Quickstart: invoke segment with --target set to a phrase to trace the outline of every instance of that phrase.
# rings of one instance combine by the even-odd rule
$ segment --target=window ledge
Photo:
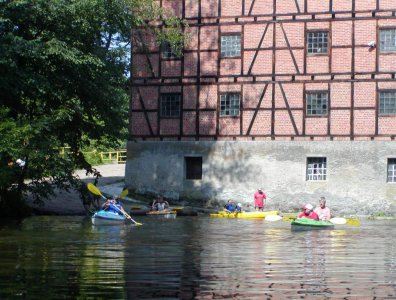
[[[320,56],[329,56],[329,52],[325,53],[307,53],[307,57]]]
[[[328,118],[328,114],[324,115],[306,115],[306,118]]]
[[[379,117],[384,117],[388,118],[389,117],[396,117],[396,113],[392,114],[379,114]]]
[[[224,57],[220,57],[220,59],[241,59],[241,56],[226,56]]]

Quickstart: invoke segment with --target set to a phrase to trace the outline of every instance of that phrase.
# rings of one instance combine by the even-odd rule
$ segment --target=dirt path
[[[38,205],[33,203],[32,199],[28,199],[28,204],[38,212],[44,214],[76,215],[86,214],[86,212],[81,199],[77,191],[72,191],[68,192],[62,191],[56,191],[56,195],[46,200],[43,206]],[[125,165],[121,164],[108,164],[95,167],[102,175],[98,183],[98,187],[102,192],[110,194],[116,193],[120,193],[124,185]],[[79,170],[75,172],[85,183],[94,182],[94,177],[85,175],[85,171]]]

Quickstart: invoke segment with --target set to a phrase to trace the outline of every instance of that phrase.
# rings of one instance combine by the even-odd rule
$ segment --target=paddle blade
[[[265,217],[265,221],[269,221],[272,222],[282,220],[282,217],[278,215],[268,215]]]
[[[138,222],[133,219],[127,214],[125,212],[125,217],[126,215],[127,219],[131,220],[131,222],[133,222],[136,226],[140,226],[144,224]]]
[[[344,218],[338,217],[333,217],[335,218],[331,218],[329,221],[334,224],[341,225],[348,223],[346,222],[348,221]]]
[[[127,194],[128,196],[128,189],[124,189],[119,196],[119,198],[122,198],[126,196]]]
[[[87,186],[88,190],[92,193],[99,196],[103,196],[102,195],[99,189],[93,184],[92,183],[88,183]]]
[[[283,214],[283,219],[281,219],[285,222],[290,222],[296,219],[296,215],[292,214]]]
[[[181,211],[185,208],[183,207],[171,207],[170,209],[174,211],[180,212]]]
[[[356,218],[348,218],[347,217],[346,222],[348,225],[356,226],[360,226],[361,224],[360,220]]]

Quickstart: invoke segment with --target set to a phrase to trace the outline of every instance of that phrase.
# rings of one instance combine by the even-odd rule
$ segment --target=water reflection
[[[81,260],[81,271],[78,281],[84,285],[80,287],[80,296],[84,298],[88,298],[95,294],[95,288],[91,290],[91,287],[101,286],[108,296],[120,298],[125,298],[125,291],[123,287],[125,284],[124,278],[125,254],[125,247],[124,238],[128,231],[126,226],[97,226],[89,225],[92,231],[87,230],[85,235],[91,235],[90,243],[85,243],[83,253]]]
[[[258,220],[198,218],[190,217],[172,219],[139,219],[145,226],[92,226],[89,220],[79,217],[33,217],[22,222],[0,227],[0,299],[25,297],[31,299],[47,298],[88,299],[104,298],[115,299],[350,299],[396,299],[396,243],[393,238],[395,221],[379,222],[366,222],[360,227],[339,226],[335,230],[292,232],[289,223],[280,222],[268,223]]]

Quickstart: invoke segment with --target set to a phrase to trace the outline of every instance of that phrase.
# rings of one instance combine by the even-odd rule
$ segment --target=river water
[[[333,230],[295,232],[290,230],[290,224],[282,221],[269,223],[262,220],[222,219],[203,217],[178,217],[174,219],[156,219],[152,217],[136,217],[144,226],[92,226],[88,217],[36,216],[17,223],[0,225],[0,299],[225,299],[396,299],[396,221],[363,221],[361,226],[340,225]]]

